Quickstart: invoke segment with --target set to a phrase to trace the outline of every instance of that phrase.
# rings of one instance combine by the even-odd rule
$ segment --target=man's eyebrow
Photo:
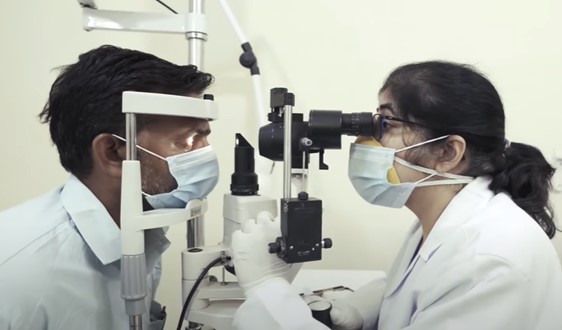
[[[394,110],[392,104],[390,103],[384,103],[380,105],[379,106],[376,111],[387,110],[393,114],[394,114]]]

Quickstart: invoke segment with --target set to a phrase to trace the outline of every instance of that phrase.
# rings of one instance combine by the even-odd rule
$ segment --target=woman
[[[377,328],[381,330],[413,329],[562,329],[562,270],[556,253],[550,240],[556,232],[552,211],[548,204],[550,181],[554,171],[537,148],[524,144],[508,142],[505,137],[505,119],[502,103],[496,90],[486,78],[471,67],[447,62],[424,62],[402,66],[390,74],[380,91],[378,113],[374,115],[375,127],[372,138],[360,137],[350,148],[349,177],[359,195],[372,204],[393,207],[407,206],[418,218],[411,230],[389,274],[379,311],[379,297],[356,293],[360,304],[334,303],[332,314],[335,323],[346,329],[358,328],[369,329]],[[323,329],[322,325],[314,324],[302,303],[285,292],[280,278],[286,271],[274,259],[264,271],[245,282],[244,271],[252,262],[240,247],[259,236],[267,236],[267,226],[249,224],[248,229],[235,235],[234,260],[241,284],[246,290],[248,299],[239,311],[235,321],[241,328],[250,329],[244,320],[253,309],[268,329]],[[284,313],[297,313],[302,321],[283,322],[274,312],[282,303]],[[367,314],[364,307],[372,308]]]

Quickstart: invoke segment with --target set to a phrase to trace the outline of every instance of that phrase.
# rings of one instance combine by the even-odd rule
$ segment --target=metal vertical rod
[[[284,121],[284,161],[283,190],[283,194],[284,198],[291,198],[291,179],[292,157],[292,120],[292,105],[285,105],[283,109]]]
[[[146,295],[146,281],[143,285],[135,281],[136,278],[146,279],[146,268],[141,266],[144,264],[135,264],[139,267],[132,266],[130,262],[124,262],[124,261],[138,258],[138,256],[122,255],[121,261],[122,265],[121,273],[122,279],[122,296],[125,300],[125,307],[126,311],[129,316],[129,330],[143,330],[142,315],[142,306],[144,306],[144,301],[132,298],[132,296],[142,294]],[[137,143],[137,129],[136,114],[132,113],[126,113],[126,160],[133,161],[137,159],[137,151],[136,147]],[[122,230],[128,230],[125,219],[122,217]],[[121,204],[121,213],[123,217],[123,204]],[[144,263],[144,253],[142,253],[142,259]],[[131,274],[139,275],[131,277]]]
[[[136,131],[137,127],[136,122],[136,115],[133,113],[126,113],[126,160],[136,160],[137,156],[137,151],[136,146],[137,142],[136,137]]]
[[[307,191],[308,191],[307,183],[308,179],[308,170],[306,167],[306,159],[307,153],[304,151],[303,150],[302,157],[303,158],[302,165],[302,191],[306,192]]]
[[[200,31],[190,31],[185,34],[188,42],[188,64],[197,66],[202,72],[203,68],[204,44],[207,40],[207,34],[202,30]],[[190,248],[204,246],[204,219],[202,215],[187,222],[187,230],[186,237],[188,250]],[[198,17],[201,19],[200,23],[204,21],[204,0],[189,0],[189,14],[193,16],[191,18]],[[201,329],[201,325],[193,322],[188,322],[188,329]]]
[[[197,66],[201,70],[203,70],[204,44],[207,40],[207,35],[202,27],[200,31],[190,31],[186,33],[186,37],[188,41],[188,63]],[[204,0],[189,0],[189,13],[194,17],[200,17],[204,20]]]
[[[185,34],[188,42],[188,64],[197,66],[199,70],[203,70],[204,43],[207,41],[207,34],[205,33],[204,26],[200,26],[199,31],[190,31]],[[190,248],[204,246],[204,220],[202,215],[187,222],[187,247]],[[204,0],[189,0],[189,13],[193,18],[198,17],[198,22],[204,22]]]
[[[142,330],[142,315],[131,315],[133,316],[129,316],[129,329],[132,330]]]
[[[187,248],[199,247],[204,246],[204,237],[203,216],[199,216],[188,221],[187,222]]]

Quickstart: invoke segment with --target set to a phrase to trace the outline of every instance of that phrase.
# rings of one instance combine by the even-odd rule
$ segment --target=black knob
[[[309,200],[308,199],[308,193],[303,191],[298,193],[298,200],[303,201]]]
[[[268,250],[270,254],[274,254],[279,252],[280,248],[280,247],[277,243],[273,242],[275,243],[269,243],[269,247]]]
[[[327,249],[331,248],[333,244],[331,239],[330,238],[326,238],[322,240],[322,245],[323,245],[322,247],[326,249]]]
[[[212,94],[204,94],[203,97],[204,100],[209,100],[214,101],[214,95]]]

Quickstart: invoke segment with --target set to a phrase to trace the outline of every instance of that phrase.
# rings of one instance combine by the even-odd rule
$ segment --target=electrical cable
[[[191,289],[185,302],[184,303],[178,323],[177,330],[181,330],[182,325],[187,315],[188,308],[191,301],[198,287],[202,281],[209,270],[214,266],[222,261],[228,261],[232,259],[229,257],[225,257],[221,256],[212,261],[210,264],[205,267],[199,276],[195,283]]]
[[[159,0],[154,0],[159,3],[163,6],[167,8],[169,10],[175,14],[178,14],[178,12],[177,12],[165,3],[163,1]]]

